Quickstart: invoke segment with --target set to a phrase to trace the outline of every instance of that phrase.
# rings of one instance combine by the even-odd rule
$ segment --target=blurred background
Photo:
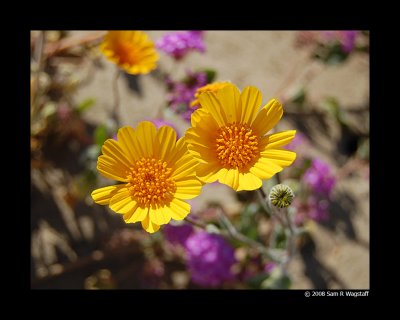
[[[337,31],[205,31],[197,34],[202,45],[190,47],[183,57],[174,56],[161,42],[171,31],[145,31],[156,44],[159,58],[157,69],[146,75],[130,75],[122,71],[116,79],[117,66],[105,58],[99,48],[105,31],[31,31],[31,288],[66,289],[194,289],[199,288],[244,289],[369,289],[369,31],[341,30]],[[190,124],[190,104],[197,88],[215,81],[230,81],[241,89],[249,85],[257,86],[263,94],[263,105],[275,97],[283,103],[285,112],[276,130],[297,129],[296,138],[288,148],[297,152],[298,156],[294,164],[263,185],[266,191],[280,181],[290,185],[297,195],[289,211],[294,223],[303,231],[296,239],[296,251],[284,273],[254,249],[234,241],[226,241],[186,224],[170,224],[151,236],[138,224],[125,224],[121,217],[105,207],[94,203],[90,195],[93,189],[112,184],[97,172],[96,163],[103,141],[116,135],[118,127],[125,125],[136,127],[141,120],[166,121],[174,126],[181,137]],[[286,235],[262,209],[254,192],[235,192],[220,183],[205,185],[202,195],[192,201],[192,216],[218,226],[216,211],[222,210],[237,229],[248,237],[275,249],[284,246]],[[208,258],[204,252],[193,254],[203,243],[206,251],[215,251],[216,258]]]

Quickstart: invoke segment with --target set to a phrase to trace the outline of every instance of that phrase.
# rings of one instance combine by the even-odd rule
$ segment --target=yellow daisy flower
[[[197,166],[196,173],[200,180],[207,183],[218,181],[231,187],[236,191],[245,190],[254,190],[262,186],[262,179],[268,179],[285,167],[291,165],[297,155],[293,152],[281,148],[288,143],[294,138],[296,131],[292,130],[266,135],[278,122],[282,116],[283,112],[282,106],[277,100],[273,99],[259,111],[262,100],[262,94],[257,88],[250,86],[245,88],[241,94],[234,85],[230,84],[219,90],[216,94],[205,92],[199,96],[199,101],[202,107],[193,113],[191,119],[192,127],[187,130],[185,136],[187,140],[189,152],[201,163]]]
[[[195,95],[195,99],[192,101],[190,106],[193,108],[199,106],[200,106],[199,99],[198,99],[200,95],[201,94],[205,92],[210,92],[215,94],[217,91],[225,87],[231,83],[227,82],[213,82],[215,83],[208,84],[197,89]]]
[[[109,31],[105,36],[100,46],[101,50],[106,57],[128,73],[133,74],[146,74],[156,68],[156,63],[159,57],[155,49],[154,43],[152,42],[144,32],[138,31]]]
[[[188,153],[186,143],[183,137],[176,142],[176,133],[170,126],[162,126],[158,131],[153,123],[146,121],[142,121],[135,130],[128,126],[120,128],[117,135],[118,141],[111,139],[106,140],[102,148],[102,155],[98,157],[97,169],[105,177],[122,182],[122,184],[104,187],[93,191],[91,195],[95,202],[102,205],[108,205],[114,211],[123,215],[123,219],[127,223],[141,222],[143,228],[149,233],[153,233],[160,229],[160,225],[168,224],[171,219],[178,220],[184,219],[190,213],[190,205],[183,200],[194,198],[201,193],[202,183],[195,176],[196,160]]]

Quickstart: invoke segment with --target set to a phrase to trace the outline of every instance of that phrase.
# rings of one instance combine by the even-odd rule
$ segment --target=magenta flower
[[[270,273],[276,268],[277,264],[276,262],[270,261],[272,262],[268,262],[264,267],[264,271],[267,273]]]
[[[163,229],[163,233],[168,242],[173,243],[171,244],[185,246],[187,239],[193,234],[194,230],[192,226],[188,224],[184,224],[179,226],[174,226],[170,224],[166,224]]]
[[[347,53],[350,53],[354,48],[356,40],[357,34],[358,36],[358,31],[354,30],[347,30],[345,31],[339,31],[339,40],[341,43],[342,50]]]
[[[308,197],[307,202],[303,202],[297,198],[293,203],[297,210],[294,220],[296,225],[302,225],[306,220],[311,219],[317,222],[323,222],[328,220],[330,216],[329,207],[329,202],[325,199],[323,199],[312,195]]]
[[[166,99],[169,106],[173,111],[181,116],[185,121],[190,121],[191,115],[195,110],[195,108],[191,108],[190,105],[191,101],[194,99],[194,95],[197,89],[207,84],[207,75],[203,72],[197,72],[187,71],[186,77],[181,81],[174,81],[168,77],[166,80],[168,91]]]
[[[336,183],[336,179],[331,170],[330,166],[322,160],[316,158],[312,160],[311,166],[305,173],[303,177],[304,181],[315,193],[329,197]]]
[[[210,234],[204,231],[200,231],[191,235],[186,241],[185,245],[187,254],[187,260],[188,266],[191,276],[193,282],[201,286],[210,287],[218,286],[227,281],[232,280],[234,276],[231,271],[231,267],[235,263],[234,248],[219,235],[215,234]]]
[[[172,32],[166,34],[156,42],[156,47],[160,50],[171,56],[175,59],[178,60],[184,57],[188,52],[193,51],[205,52],[205,46],[203,40],[203,31],[181,31],[177,32]]]

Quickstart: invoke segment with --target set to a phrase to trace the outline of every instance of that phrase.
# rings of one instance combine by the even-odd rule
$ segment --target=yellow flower
[[[134,74],[146,74],[156,68],[156,64],[158,57],[154,44],[148,37],[146,34],[140,31],[109,31],[105,36],[101,44],[100,48],[104,55],[111,61],[117,64],[120,68],[124,69],[127,73]]]
[[[183,200],[194,198],[201,193],[202,183],[195,176],[196,160],[188,153],[186,143],[183,137],[176,142],[176,133],[170,126],[162,126],[158,131],[153,123],[146,121],[142,121],[135,130],[128,126],[119,129],[117,137],[118,141],[111,139],[106,140],[102,148],[102,155],[98,157],[97,169],[105,177],[122,182],[122,184],[104,187],[93,191],[91,195],[95,202],[102,205],[108,205],[113,211],[122,214],[126,224],[141,221],[142,227],[148,232],[152,233],[158,231],[160,226],[168,223],[171,219],[178,220],[184,219],[190,213],[190,205]]]
[[[200,162],[195,172],[201,181],[208,183],[218,181],[231,187],[236,191],[245,190],[254,190],[262,186],[262,179],[268,179],[285,167],[291,165],[296,157],[295,153],[281,148],[294,138],[296,131],[292,130],[266,135],[278,122],[282,116],[283,112],[282,106],[277,100],[273,99],[259,111],[262,100],[262,94],[257,88],[250,86],[245,88],[241,94],[234,85],[230,84],[220,90],[215,94],[206,92],[199,96],[199,101],[202,107],[194,112],[191,117],[192,127],[187,130],[185,136],[187,140],[189,152]]]
[[[215,83],[208,84],[204,86],[197,89],[195,95],[195,100],[192,101],[190,106],[193,108],[199,106],[200,106],[199,99],[198,99],[200,95],[201,94],[205,92],[210,92],[216,94],[217,91],[225,87],[231,83],[228,82],[213,82]]]

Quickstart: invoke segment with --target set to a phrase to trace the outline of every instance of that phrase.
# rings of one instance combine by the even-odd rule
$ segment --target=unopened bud
[[[272,205],[273,205],[280,208],[285,208],[289,206],[292,202],[294,197],[294,194],[291,188],[286,185],[282,184],[279,184],[274,186],[271,190],[269,195],[269,199]]]

